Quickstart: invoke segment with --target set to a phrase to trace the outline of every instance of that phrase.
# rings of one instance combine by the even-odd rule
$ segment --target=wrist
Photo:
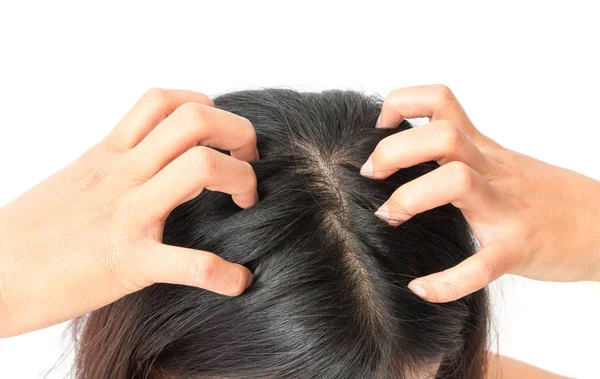
[[[10,316],[6,299],[7,287],[6,280],[7,282],[8,247],[8,242],[7,238],[2,231],[6,231],[7,227],[2,216],[4,212],[4,208],[0,208],[0,338],[11,336],[8,328]]]

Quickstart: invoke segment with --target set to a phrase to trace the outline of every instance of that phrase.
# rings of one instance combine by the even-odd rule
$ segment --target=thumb
[[[142,267],[150,281],[154,283],[167,283],[194,286],[224,295],[235,296],[242,294],[246,288],[252,284],[253,274],[245,267],[239,264],[232,263],[212,253],[204,251],[161,244],[156,244],[152,252],[144,256]]]
[[[459,264],[447,270],[416,279],[410,282],[408,286],[410,290],[419,296],[431,302],[440,303],[454,301],[472,293],[482,288],[503,275],[506,271],[508,266],[506,262],[505,251],[501,246],[496,244],[488,246],[482,249],[474,255],[468,258]]]

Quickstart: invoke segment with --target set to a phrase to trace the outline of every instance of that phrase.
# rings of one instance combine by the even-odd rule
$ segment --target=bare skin
[[[163,245],[161,241],[165,219],[173,208],[197,195],[205,188],[230,194],[241,208],[251,207],[258,200],[255,174],[248,162],[258,159],[255,130],[247,119],[215,108],[211,100],[203,94],[186,91],[154,89],[145,94],[106,138],[74,162],[10,203],[0,209],[0,337],[6,337],[46,327],[84,314],[157,282],[191,285],[232,296],[241,294],[252,281],[252,274],[243,266],[227,262],[213,253]],[[231,151],[230,156],[200,145],[208,145]]]
[[[491,353],[488,353],[488,365],[485,376],[486,379],[509,379],[516,378],[539,379],[568,379],[568,377],[563,376],[532,366],[520,361],[510,358]]]
[[[441,167],[398,188],[375,214],[393,225],[399,225],[419,213],[450,202],[461,210],[482,247],[479,252],[455,267],[414,280],[408,286],[418,295],[432,302],[446,302],[458,299],[481,288],[507,273],[545,281],[600,281],[600,182],[572,171],[551,165],[503,147],[477,130],[451,91],[444,85],[432,85],[404,88],[393,91],[385,100],[377,127],[393,128],[404,118],[429,117],[430,123],[391,136],[381,141],[361,170],[363,175],[375,178],[385,178],[400,169],[431,160],[437,161]]]
[[[145,94],[112,131],[110,135],[70,165],[0,209],[0,338],[40,329],[84,314],[157,282],[192,285],[229,296],[240,295],[252,282],[252,274],[241,265],[230,263],[209,252],[162,245],[163,223],[172,209],[207,189],[229,193],[242,209],[257,203],[256,177],[249,163],[258,159],[254,129],[248,120],[216,108],[206,95],[187,91],[154,89]],[[442,167],[400,187],[376,214],[396,226],[420,212],[448,203],[460,208],[482,246],[481,251],[454,268],[414,280],[409,287],[417,294],[432,302],[452,301],[480,289],[506,272],[541,280],[562,281],[600,280],[600,182],[574,172],[544,163],[503,147],[478,132],[448,87],[437,85],[398,89],[386,98],[377,127],[393,128],[405,117],[430,117],[431,123],[386,138],[377,147],[361,171],[366,177],[383,178],[402,168],[435,159]],[[489,378],[514,377],[560,378],[560,376],[491,354]],[[206,145],[231,151],[231,156],[219,153]],[[494,369],[502,366],[502,377]]]

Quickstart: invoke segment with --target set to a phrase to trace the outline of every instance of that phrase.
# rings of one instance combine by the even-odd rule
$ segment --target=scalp
[[[439,378],[477,378],[483,367],[480,355],[485,345],[486,297],[483,291],[450,304],[430,304],[410,292],[406,286],[412,278],[448,268],[473,253],[474,247],[467,224],[459,211],[448,205],[416,216],[396,229],[373,215],[376,209],[401,185],[438,167],[432,162],[401,170],[383,181],[360,176],[360,168],[378,143],[386,137],[411,127],[405,120],[395,129],[374,129],[382,100],[350,91],[327,91],[320,93],[302,93],[289,90],[273,89],[228,93],[213,100],[216,106],[248,119],[255,128],[260,160],[251,164],[256,173],[260,203],[244,211],[235,205],[227,194],[206,191],[173,211],[165,224],[164,243],[210,251],[230,261],[244,265],[254,271],[254,284],[241,296],[229,298],[196,288],[161,284],[152,286],[91,314],[82,340],[102,342],[79,353],[80,371],[90,373],[86,377],[143,378],[143,374],[158,371],[186,377],[364,379],[402,378],[442,361]]]

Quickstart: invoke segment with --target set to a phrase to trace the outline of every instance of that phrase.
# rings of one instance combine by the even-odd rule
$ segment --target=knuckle
[[[119,146],[120,140],[120,135],[119,131],[114,127],[101,141],[94,146],[87,152],[88,154],[93,153],[109,152],[113,151],[114,152],[118,152],[122,150]]]
[[[144,103],[150,106],[154,106],[159,107],[165,104],[168,100],[168,90],[160,88],[151,88],[144,93],[140,100],[141,103]]]
[[[441,84],[437,84],[432,87],[434,88],[433,89],[435,94],[436,102],[437,103],[442,105],[447,104],[455,100],[455,97],[452,91],[447,85]]]
[[[249,162],[243,161],[240,162],[244,165],[244,169],[247,173],[247,178],[246,183],[248,183],[248,187],[254,189],[257,187],[257,180],[256,175],[252,166]]]
[[[136,204],[137,205],[136,198],[133,194],[126,193],[109,201],[106,207],[110,207],[114,219],[121,220],[128,220],[124,222],[134,219],[139,216],[132,216],[137,214]]]
[[[216,174],[218,167],[218,160],[216,157],[215,151],[210,148],[203,146],[198,146],[189,150],[187,154],[189,159],[189,163],[193,170],[197,171],[202,177],[206,178],[214,176]]]
[[[442,144],[444,152],[448,153],[456,150],[460,147],[462,139],[462,133],[455,125],[448,121],[441,121],[436,124],[435,129],[438,137]]]
[[[203,100],[201,102],[206,105],[211,107],[215,107],[214,101],[207,95],[203,93],[199,93]]]
[[[150,241],[145,239],[133,240],[120,241],[118,246],[115,245],[112,252],[106,254],[105,263],[108,272],[117,283],[128,293],[132,293],[148,286],[154,283],[149,273],[143,260],[148,259],[147,251],[152,249]],[[123,244],[128,248],[122,248]]]
[[[109,276],[115,283],[119,283],[121,287],[125,289],[126,292],[132,292],[140,288],[134,285],[133,285],[131,280],[128,279],[131,277],[129,270],[133,265],[126,263],[131,259],[131,255],[128,250],[123,248],[124,242],[116,233],[106,233],[106,243],[99,249],[98,253],[94,255],[95,262],[94,263],[98,271],[102,272]]]
[[[142,158],[138,155],[136,150],[129,150],[129,151],[122,153],[115,161],[114,167],[116,172],[120,175],[130,175],[132,174],[139,175],[139,173],[143,171],[143,159],[147,157]],[[149,180],[149,177],[146,177],[145,180]]]
[[[391,92],[390,92],[385,101],[394,108],[398,106],[401,102],[402,98],[402,93],[405,91],[402,89],[396,89]]]
[[[474,186],[475,182],[475,178],[473,170],[469,166],[462,162],[455,161],[448,164],[452,170],[451,179],[452,183],[454,187],[458,193],[465,193],[470,191]]]
[[[248,119],[244,118],[243,118],[247,124],[247,135],[246,139],[250,144],[255,145],[257,144],[257,138],[256,131],[253,125]]]
[[[488,259],[482,258],[476,261],[477,268],[480,278],[480,283],[489,283],[495,279],[496,265]]]
[[[218,266],[218,258],[215,256],[197,256],[190,260],[185,268],[186,275],[187,275],[195,282],[205,283],[209,283],[215,279],[217,274]]]
[[[190,102],[182,105],[177,109],[177,112],[183,121],[185,125],[193,128],[194,129],[198,129],[204,127],[204,121],[206,117],[206,107],[196,103]]]

